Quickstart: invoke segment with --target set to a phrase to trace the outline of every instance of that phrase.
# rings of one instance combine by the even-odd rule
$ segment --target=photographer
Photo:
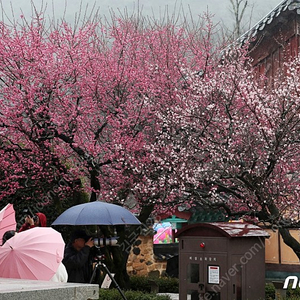
[[[75,230],[71,236],[70,242],[66,245],[63,262],[67,270],[68,274],[68,282],[85,283],[89,283],[93,270],[93,260],[92,256],[91,249],[94,245],[93,239],[87,235],[84,230]]]
[[[33,216],[27,215],[25,218],[25,222],[21,227],[19,230],[19,232],[21,232],[38,226],[42,227],[46,227],[47,225],[47,220],[46,216],[42,213],[38,212]]]

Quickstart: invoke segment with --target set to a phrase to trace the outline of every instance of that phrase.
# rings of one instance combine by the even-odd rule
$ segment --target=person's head
[[[35,226],[46,227],[47,225],[47,219],[45,215],[45,214],[39,212],[35,214],[34,219],[34,224]]]
[[[2,240],[2,245],[8,240],[16,234],[17,233],[13,230],[8,230],[10,231],[6,231],[3,235]]]
[[[73,232],[71,236],[70,241],[75,249],[78,251],[79,251],[84,247],[86,242],[88,241],[90,237],[88,236],[84,230],[78,229]]]

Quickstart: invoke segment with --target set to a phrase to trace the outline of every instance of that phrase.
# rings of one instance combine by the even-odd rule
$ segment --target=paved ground
[[[61,283],[55,282],[46,281],[30,280],[14,279],[4,278],[0,278],[0,300],[17,300],[21,299],[26,300],[50,300],[52,299],[59,300],[74,299],[72,300],[95,299],[99,299],[99,286],[94,284]]]
[[[170,296],[172,300],[179,300],[179,295],[174,293],[160,293],[157,295],[169,295]]]

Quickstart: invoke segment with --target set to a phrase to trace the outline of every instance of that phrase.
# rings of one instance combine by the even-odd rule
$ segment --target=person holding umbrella
[[[37,280],[43,280],[57,282],[67,282],[68,274],[62,262],[65,243],[60,233],[49,227],[38,227],[18,233],[10,230],[4,233],[2,238],[3,242],[2,246],[0,248],[0,277],[7,278],[11,278]]]
[[[89,283],[93,270],[93,259],[91,249],[94,245],[93,239],[87,235],[85,231],[78,229],[80,230],[75,230],[72,234],[69,242],[66,246],[64,254],[63,263],[67,269],[68,277],[68,282],[85,283]]]

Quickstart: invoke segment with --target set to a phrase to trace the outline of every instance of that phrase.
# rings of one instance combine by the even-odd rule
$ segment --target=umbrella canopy
[[[167,222],[162,222],[164,223],[158,223],[154,224],[153,228],[156,232],[156,233],[153,237],[153,242],[154,244],[165,243],[172,243],[172,227],[171,223]]]
[[[140,221],[128,210],[122,207],[117,205],[99,201],[95,201],[74,206],[68,209],[59,216],[51,225],[128,225],[141,225]]]
[[[16,226],[15,211],[13,207],[13,204],[7,204],[0,212],[0,241],[2,246],[2,239],[3,235],[6,231],[13,230],[15,231],[16,230]]]
[[[61,235],[61,234],[52,228],[48,227],[36,227],[26,231],[20,232],[5,242],[5,243],[0,249],[0,277],[37,280],[50,280],[57,270],[59,265],[61,262],[63,257],[65,244]]]

